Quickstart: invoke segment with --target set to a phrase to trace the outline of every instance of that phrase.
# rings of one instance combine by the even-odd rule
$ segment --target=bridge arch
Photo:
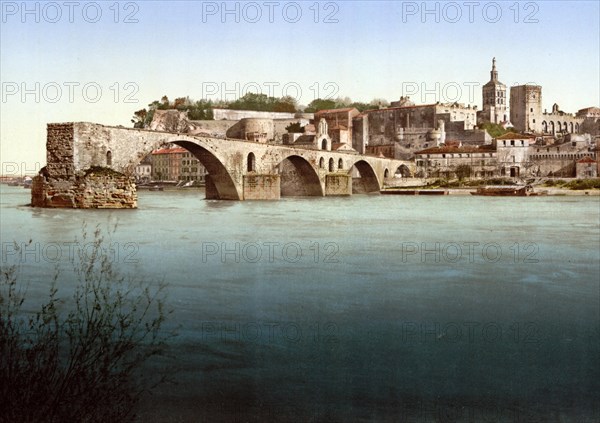
[[[310,162],[304,158],[298,155],[289,155],[282,160],[278,165],[280,172],[280,178],[281,196],[324,196],[324,188],[321,182],[318,172]],[[321,157],[320,163],[324,168],[324,158]]]
[[[172,140],[167,142],[177,145],[187,150],[195,156],[206,169],[208,173],[206,180],[206,199],[235,200],[241,200],[241,193],[233,178],[222,161],[206,148],[203,147],[195,142],[182,140]]]
[[[353,178],[352,189],[353,193],[364,193],[379,192],[381,188],[381,185],[377,176],[372,166],[366,160],[357,160],[349,172],[352,172],[354,168],[359,172],[361,178]]]
[[[412,177],[409,167],[403,164],[396,169],[395,174],[395,175],[399,175],[404,178],[408,178]]]

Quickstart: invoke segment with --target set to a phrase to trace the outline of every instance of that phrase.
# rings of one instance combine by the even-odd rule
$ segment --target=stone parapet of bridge
[[[206,193],[207,199],[238,200],[259,200],[279,199],[281,195],[319,196],[338,195],[351,195],[353,191],[364,192],[379,192],[385,179],[397,174],[399,168],[411,169],[412,165],[407,161],[342,152],[319,150],[295,146],[267,144],[235,139],[226,139],[167,132],[109,126],[85,122],[47,124],[47,163],[34,182],[35,188],[32,192],[32,204],[36,206],[55,207],[137,207],[136,191],[122,185],[125,178],[132,179],[136,165],[153,150],[170,143],[188,149],[208,170]],[[100,175],[104,178],[105,188],[100,188],[98,178],[90,185],[89,175]]]

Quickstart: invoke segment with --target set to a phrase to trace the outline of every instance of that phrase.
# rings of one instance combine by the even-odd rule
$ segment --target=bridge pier
[[[243,200],[280,200],[280,176],[277,174],[256,174],[253,173],[243,176]]]
[[[325,196],[348,196],[352,195],[352,176],[348,174],[339,173],[335,174],[327,174],[325,177]]]
[[[210,174],[209,174],[205,176],[205,199],[210,200],[216,200],[220,199],[218,191],[214,183]]]

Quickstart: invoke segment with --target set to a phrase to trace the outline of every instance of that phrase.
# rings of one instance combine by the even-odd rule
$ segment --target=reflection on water
[[[117,262],[122,271],[168,282],[175,313],[171,324],[182,326],[174,347],[178,384],[165,386],[145,405],[142,421],[599,421],[600,393],[599,347],[600,211],[597,197],[553,197],[523,198],[354,196],[350,198],[288,199],[277,202],[240,202],[206,201],[198,191],[140,192],[138,211],[43,210],[17,206],[26,203],[28,192],[2,186],[2,243],[33,241],[41,246],[30,253],[23,268],[36,295],[43,295],[53,264],[43,248],[51,243],[58,245],[81,238],[82,227],[116,228],[110,240],[119,253]]]

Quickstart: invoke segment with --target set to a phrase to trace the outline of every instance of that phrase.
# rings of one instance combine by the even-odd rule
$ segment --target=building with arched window
[[[494,56],[492,63],[492,69],[490,73],[491,77],[489,82],[484,85],[482,89],[483,105],[483,109],[481,115],[481,119],[484,121],[499,124],[508,121],[507,108],[507,98],[506,85],[499,81],[498,76],[498,72],[496,68],[496,60]]]

